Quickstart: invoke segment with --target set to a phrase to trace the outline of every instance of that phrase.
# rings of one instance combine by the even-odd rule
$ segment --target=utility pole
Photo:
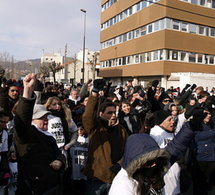
[[[75,53],[74,58],[74,63],[73,61],[74,67],[74,75],[73,84],[77,83],[76,82],[76,71],[77,59],[77,55]]]
[[[65,52],[64,56],[65,56],[64,62],[65,66],[64,65],[65,69],[65,74],[64,72],[65,76],[64,77],[66,82],[68,82],[68,66],[66,62],[67,50],[67,44],[66,42],[65,48]]]
[[[94,52],[93,57],[93,68],[92,66],[93,70],[92,69],[93,73],[93,80],[95,80],[95,75],[96,77],[95,73],[96,71],[97,57],[99,53],[98,52]]]
[[[84,9],[80,9],[80,11],[84,13],[84,28],[83,43],[83,58],[82,73],[82,80],[83,84],[85,79],[84,78],[85,74],[84,76],[85,72],[85,41],[86,27],[86,12],[88,12]]]

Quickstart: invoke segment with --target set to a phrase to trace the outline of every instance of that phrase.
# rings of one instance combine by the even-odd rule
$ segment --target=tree
[[[61,64],[59,63],[57,63],[54,61],[50,63],[49,62],[43,63],[42,64],[40,67],[39,72],[40,73],[44,74],[44,77],[49,77],[49,73],[52,72],[53,74],[54,82],[56,82],[56,76],[55,78],[56,73],[62,69]]]
[[[99,55],[99,52],[95,52],[90,56],[91,57],[87,59],[89,60],[91,67],[92,65],[92,76],[93,78],[91,79],[95,80],[96,74],[96,67]]]

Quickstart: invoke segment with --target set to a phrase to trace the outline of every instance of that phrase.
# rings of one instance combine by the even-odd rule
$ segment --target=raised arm
[[[88,134],[90,134],[90,133],[94,128],[96,124],[96,114],[97,108],[96,108],[98,100],[97,93],[94,92],[93,91],[91,96],[89,96],[88,102],[86,106],[86,108],[82,118],[83,125]]]
[[[22,98],[21,96],[16,110],[15,121],[15,126],[16,132],[20,135],[24,136],[27,128],[25,127],[29,127],[31,124],[33,112],[33,109],[35,101],[35,97],[32,97],[35,80],[35,74],[27,74],[23,81],[24,89],[23,94]]]

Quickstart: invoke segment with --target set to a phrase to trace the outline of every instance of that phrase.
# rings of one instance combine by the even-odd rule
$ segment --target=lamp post
[[[83,61],[82,74],[82,78],[84,84],[84,80],[85,66],[85,39],[86,25],[86,12],[88,12],[84,9],[80,9],[80,11],[84,13],[84,28],[83,43]]]

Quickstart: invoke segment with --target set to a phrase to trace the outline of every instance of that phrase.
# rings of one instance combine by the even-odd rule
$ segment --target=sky
[[[100,0],[14,0],[0,0],[0,53],[4,53],[6,52],[13,56],[16,61],[31,59],[41,58],[43,53],[61,52],[61,54],[64,54],[66,43],[67,45],[67,56],[71,57],[83,48],[84,22],[84,13],[79,10],[84,8],[86,11],[86,36],[85,47],[90,50],[100,50],[100,44],[99,42],[100,38]]]

